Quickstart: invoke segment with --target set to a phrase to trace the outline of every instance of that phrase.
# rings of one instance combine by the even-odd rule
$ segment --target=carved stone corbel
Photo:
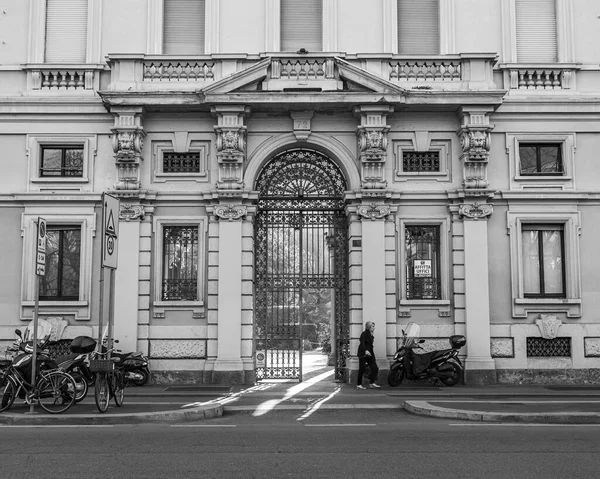
[[[244,217],[247,213],[247,207],[243,205],[219,205],[214,207],[214,213],[218,218],[223,219],[230,221],[239,220]]]
[[[126,203],[121,203],[119,211],[119,220],[129,221],[139,219],[144,219],[145,215],[144,207],[141,205],[134,205]]]
[[[463,163],[463,185],[465,189],[484,189],[489,187],[490,183],[487,178],[487,168],[491,143],[491,131],[494,127],[489,124],[489,118],[487,109],[462,111],[463,117],[463,122],[461,128],[457,133],[461,141],[462,154],[460,158]]]
[[[388,216],[391,211],[389,206],[385,205],[378,205],[375,203],[371,203],[369,206],[365,205],[357,207],[357,212],[359,216],[365,219],[376,220],[384,218]]]
[[[246,127],[244,124],[245,115],[249,113],[249,109],[245,107],[232,105],[234,106],[221,106],[213,107],[212,111],[217,117],[218,124],[215,126],[217,158],[219,169],[218,179],[216,184],[218,189],[242,189],[244,185],[243,179],[244,171],[244,163],[246,155]]]
[[[461,219],[477,220],[481,219],[485,219],[490,216],[493,212],[493,206],[489,204],[482,204],[475,202],[471,204],[463,204],[459,205],[458,213]]]
[[[534,321],[538,326],[540,330],[541,336],[545,339],[554,339],[557,337],[559,329],[562,323],[555,315],[547,314],[540,314],[539,318]]]
[[[387,187],[387,182],[385,179],[385,164],[387,157],[388,138],[387,134],[390,128],[386,123],[386,116],[393,111],[393,107],[387,106],[360,106],[355,108],[355,113],[360,115],[361,123],[357,128],[358,154],[361,165],[361,177],[363,189],[383,189]]]
[[[117,177],[114,187],[117,190],[140,190],[141,184],[139,170],[139,166],[142,159],[143,139],[146,134],[142,126],[143,112],[143,107],[121,108],[112,107],[111,112],[115,114],[115,123],[112,129],[112,143],[117,171]]]

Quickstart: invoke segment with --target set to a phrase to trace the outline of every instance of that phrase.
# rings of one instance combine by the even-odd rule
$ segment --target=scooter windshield
[[[38,343],[42,343],[50,337],[52,333],[52,324],[48,321],[42,318],[38,318],[38,324],[37,335]],[[33,341],[33,330],[34,324],[32,320],[27,327],[24,334],[24,342]]]
[[[417,344],[420,338],[420,326],[417,324],[412,322],[407,325],[405,332],[405,347],[409,347]]]

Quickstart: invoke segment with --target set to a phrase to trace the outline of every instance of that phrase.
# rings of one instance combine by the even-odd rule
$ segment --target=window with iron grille
[[[41,277],[39,298],[43,300],[58,301],[79,301],[81,242],[81,228],[74,226],[48,226],[47,234],[45,275]]]
[[[548,339],[537,337],[526,337],[526,353],[527,357],[571,357],[571,338],[567,337],[561,337],[552,339]]]
[[[169,152],[165,152],[163,155],[163,173],[200,173],[200,153],[198,152],[179,153]]]
[[[405,227],[406,293],[406,299],[441,299],[440,254],[440,228],[436,225],[411,225]]]
[[[439,151],[425,152],[403,151],[403,172],[440,172],[440,155]]]
[[[41,154],[40,177],[83,177],[83,168],[84,150],[83,146],[56,146],[41,146]]]
[[[560,143],[519,143],[519,149],[520,167],[521,175],[525,176],[534,175],[542,175],[546,176],[563,174],[562,149]]]
[[[522,231],[523,290],[525,297],[533,298],[540,297],[549,298],[556,297],[561,298],[565,297],[565,285],[564,244],[564,233],[562,225],[522,224]]]
[[[184,226],[165,226],[163,230],[163,262],[162,301],[195,301],[198,297],[198,269],[199,239],[197,226],[186,225]]]

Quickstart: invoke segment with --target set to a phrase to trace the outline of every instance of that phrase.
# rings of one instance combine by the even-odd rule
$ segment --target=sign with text
[[[36,275],[41,276],[45,275],[46,252],[47,234],[47,227],[45,218],[38,217],[37,233],[36,248]]]
[[[102,198],[103,210],[103,231],[102,266],[113,269],[117,269],[118,257],[118,238],[119,216],[119,208],[120,204],[119,199],[104,193]]]
[[[415,260],[413,266],[414,276],[415,278],[420,277],[426,277],[428,278],[432,276],[431,264],[431,260]]]

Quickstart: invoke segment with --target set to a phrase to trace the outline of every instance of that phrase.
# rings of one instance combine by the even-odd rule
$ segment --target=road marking
[[[378,425],[376,424],[351,424],[342,423],[338,424],[304,424],[306,428],[307,427],[366,427],[368,426],[373,427]]]
[[[341,391],[341,386],[337,386],[335,390],[327,397],[321,399],[314,404],[310,406],[304,414],[297,419],[298,421],[302,421],[311,415],[318,410],[323,403],[329,400]]]
[[[180,424],[178,425],[171,425],[170,427],[176,428],[193,427],[216,428],[234,428],[238,426],[236,425],[210,425],[190,424]]]
[[[504,427],[600,427],[600,424],[562,424],[554,423],[556,424],[540,423],[470,423],[450,423],[449,426],[462,426],[479,427],[483,426]]]
[[[532,400],[472,400],[450,399],[428,399],[428,402],[439,402],[476,403],[488,403],[511,404],[521,404],[525,403],[538,404],[542,403],[547,404],[564,404],[591,403],[600,403],[600,400],[586,400],[572,401]]]
[[[85,425],[85,426],[81,425],[0,425],[0,428],[79,428],[83,427],[88,428],[111,428],[115,425]]]
[[[252,393],[258,391],[266,390],[274,387],[274,384],[261,384],[240,391],[236,393],[231,394],[227,396],[223,396],[209,401],[203,402],[198,402],[187,404],[182,405],[181,408],[197,407],[205,405],[218,404],[224,405],[238,400],[242,395]]]

